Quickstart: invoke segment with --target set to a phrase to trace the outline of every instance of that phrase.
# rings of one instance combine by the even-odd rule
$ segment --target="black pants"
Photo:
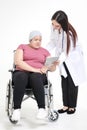
[[[39,108],[45,108],[45,104],[44,89],[44,85],[47,84],[47,78],[45,74],[36,73],[24,71],[16,71],[13,73],[13,77],[12,80],[13,78],[14,90],[13,98],[14,102],[14,109],[22,108],[21,107],[22,100],[25,92],[26,87],[28,87],[32,88],[33,92],[37,102]]]
[[[63,104],[65,106],[72,107],[70,108],[75,108],[77,104],[77,100],[78,90],[78,86],[75,86],[70,74],[67,67],[65,63],[64,62],[64,66],[66,70],[68,76],[65,78],[62,76],[61,77],[62,90]]]

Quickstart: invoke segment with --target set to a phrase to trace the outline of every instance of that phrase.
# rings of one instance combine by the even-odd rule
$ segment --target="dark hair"
[[[58,10],[60,11],[56,11],[53,15],[51,19],[52,20],[56,20],[56,22],[57,22],[61,25],[62,29],[66,32],[67,36],[67,54],[68,54],[70,46],[70,37],[69,36],[71,35],[73,40],[74,46],[75,48],[76,45],[77,33],[73,26],[69,23],[68,18],[68,17],[64,11]]]

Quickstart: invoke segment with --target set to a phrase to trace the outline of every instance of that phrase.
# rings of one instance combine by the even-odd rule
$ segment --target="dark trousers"
[[[22,100],[25,92],[26,87],[28,87],[32,88],[33,92],[37,102],[39,108],[45,108],[45,104],[44,89],[44,85],[47,84],[47,78],[45,74],[36,73],[24,71],[16,71],[13,73],[13,77],[12,80],[13,78],[14,90],[13,98],[14,102],[14,109],[22,108],[21,107]]]
[[[62,76],[61,77],[62,91],[63,105],[66,106],[73,108],[75,108],[77,104],[77,100],[78,90],[78,86],[75,86],[70,74],[67,67],[65,63],[64,62],[64,66],[66,70],[68,76],[65,78]]]

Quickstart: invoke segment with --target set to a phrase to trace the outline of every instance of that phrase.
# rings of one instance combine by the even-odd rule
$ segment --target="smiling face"
[[[52,25],[54,30],[56,30],[60,31],[61,27],[62,28],[60,24],[55,20],[52,20]]]
[[[36,36],[33,38],[32,39],[30,42],[30,46],[33,48],[38,49],[41,45],[42,37],[40,36]]]

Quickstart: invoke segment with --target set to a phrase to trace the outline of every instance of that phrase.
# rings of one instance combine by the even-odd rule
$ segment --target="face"
[[[33,48],[38,49],[41,45],[42,37],[40,36],[35,36],[30,42],[30,46]]]
[[[52,20],[52,25],[54,30],[60,30],[61,29],[61,25],[55,20]]]

